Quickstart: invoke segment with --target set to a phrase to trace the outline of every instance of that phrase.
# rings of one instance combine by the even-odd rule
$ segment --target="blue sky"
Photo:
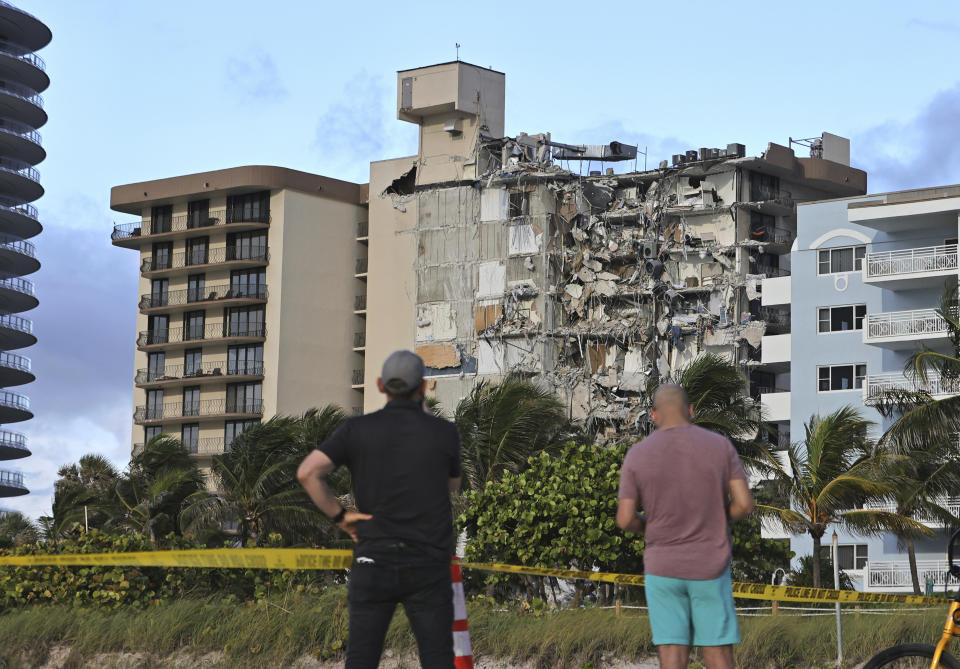
[[[39,167],[47,194],[37,203],[46,229],[36,241],[44,268],[34,276],[42,306],[27,315],[35,320],[39,344],[22,352],[32,357],[38,381],[21,389],[30,396],[37,418],[21,426],[30,439],[33,457],[5,464],[24,471],[33,494],[3,504],[35,516],[48,512],[57,468],[87,452],[102,452],[124,467],[129,449],[137,282],[137,254],[110,246],[111,223],[130,218],[108,210],[112,185],[245,164],[275,164],[350,180],[366,181],[369,161],[416,152],[416,128],[395,119],[395,70],[452,60],[459,41],[461,59],[507,73],[506,133],[551,131],[557,140],[574,143],[621,141],[649,146],[651,164],[688,148],[743,142],[754,156],[768,143],[832,132],[852,138],[852,164],[868,171],[871,191],[960,182],[960,75],[955,66],[960,20],[949,2],[807,2],[792,8],[772,2],[596,3],[569,2],[387,3],[250,2],[243,0],[136,2],[22,0],[20,6],[48,23],[55,38],[42,52],[53,84],[44,95],[51,122],[41,130],[49,156]]]

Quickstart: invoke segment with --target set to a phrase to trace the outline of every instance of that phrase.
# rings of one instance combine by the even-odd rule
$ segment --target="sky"
[[[277,165],[366,183],[370,161],[416,153],[416,126],[396,120],[395,71],[452,60],[459,58],[506,73],[506,133],[550,131],[557,141],[580,144],[616,141],[648,147],[649,166],[687,149],[740,142],[755,156],[769,143],[830,132],[851,138],[852,165],[867,170],[871,192],[960,182],[960,73],[955,66],[960,20],[950,2],[808,2],[794,6],[768,2],[488,2],[483,4],[366,2],[339,3],[227,0],[184,1],[12,0],[50,25],[54,41],[41,52],[53,84],[43,96],[51,120],[41,131],[48,158],[38,166],[46,193],[37,203],[45,230],[36,240],[43,268],[34,276],[41,305],[30,313],[40,343],[19,352],[30,356],[38,381],[19,389],[30,397],[36,419],[10,427],[27,433],[34,456],[0,465],[24,473],[31,495],[2,502],[35,517],[49,512],[57,469],[87,453],[103,453],[123,469],[129,459],[137,292],[137,253],[110,245],[112,223],[133,220],[108,208],[111,186],[246,164]]]

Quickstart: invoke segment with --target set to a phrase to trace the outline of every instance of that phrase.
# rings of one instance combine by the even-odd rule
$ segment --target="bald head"
[[[692,409],[687,395],[683,387],[678,384],[661,384],[655,392],[653,398],[653,415],[654,421],[658,428],[670,427],[682,424],[689,423],[692,413]]]

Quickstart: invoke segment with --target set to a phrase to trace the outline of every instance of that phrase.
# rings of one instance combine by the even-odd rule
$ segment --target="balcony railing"
[[[150,293],[141,295],[139,307],[143,309],[171,306],[179,306],[187,304],[221,300],[238,299],[261,300],[267,299],[267,286],[263,284],[252,285],[248,284],[214,284],[200,287],[171,291]]]
[[[791,314],[789,311],[781,310],[769,307],[761,307],[759,314],[755,318],[765,321],[769,324],[782,327],[789,327],[791,324]]]
[[[224,437],[204,437],[192,442],[185,442],[184,446],[189,453],[199,455],[214,455],[224,453]]]
[[[0,288],[5,288],[11,290],[30,296],[35,296],[35,289],[33,283],[28,280],[20,278],[9,278],[0,280]]]
[[[8,94],[26,101],[43,110],[44,104],[43,99],[37,92],[26,86],[8,81],[0,81],[0,94]]]
[[[42,71],[46,70],[45,63],[41,57],[25,49],[21,46],[5,41],[0,41],[0,51],[6,54],[18,59],[31,65]]]
[[[792,192],[774,188],[767,188],[756,186],[751,189],[751,198],[753,202],[776,201],[781,201],[787,203],[792,203]]]
[[[268,224],[270,220],[269,212],[262,212],[254,214],[244,212],[242,208],[228,209],[209,210],[207,217],[199,218],[195,215],[187,214],[182,214],[154,222],[148,218],[135,222],[115,225],[111,237],[114,241],[136,237],[198,229],[214,226],[248,223],[257,223]]]
[[[0,430],[0,446],[27,451],[27,439],[23,434],[5,430]]]
[[[5,328],[14,330],[28,334],[33,334],[33,323],[28,319],[13,315],[0,316],[0,328]]]
[[[871,253],[867,254],[864,265],[867,278],[893,277],[917,273],[945,271],[951,271],[956,272],[958,265],[957,245],[951,244],[902,250]]]
[[[232,327],[226,326],[222,323],[217,322],[204,325],[203,327],[183,327],[141,331],[138,336],[137,345],[144,346],[181,343],[185,342],[240,337],[253,337],[260,338],[265,337],[265,324],[258,324]]]
[[[213,417],[229,415],[262,415],[262,401],[258,399],[228,401],[224,399],[213,399],[186,403],[180,402],[163,404],[162,406],[138,406],[134,413],[134,421],[139,424],[143,422],[186,417]]]
[[[27,397],[18,393],[7,391],[0,391],[0,406],[26,411],[30,411],[30,403]]]
[[[791,271],[786,268],[775,267],[768,265],[757,265],[754,270],[751,271],[752,274],[763,275],[767,277],[783,277],[791,275]]]
[[[32,181],[40,183],[40,174],[38,170],[28,163],[23,161],[4,157],[0,159],[0,170],[20,175]]]
[[[366,294],[355,295],[354,311],[362,311],[366,309],[367,298]]]
[[[201,265],[216,264],[238,261],[267,262],[269,258],[268,249],[264,247],[256,247],[252,248],[230,246],[208,249],[197,249],[165,256],[146,256],[141,263],[141,272],[148,272],[183,268]]]
[[[352,385],[363,385],[364,370],[362,369],[354,369],[352,376]]]
[[[945,497],[940,499],[935,500],[937,504],[945,509],[955,516],[960,516],[960,497]],[[942,526],[942,521],[935,516],[925,513],[920,512],[913,515],[913,519],[933,527],[938,527]],[[894,512],[898,509],[894,503],[882,502],[875,502],[864,505],[866,509],[884,511]]]
[[[353,344],[354,348],[360,348],[365,346],[365,332],[354,332],[354,342]]]
[[[0,470],[0,485],[16,487],[22,488],[25,487],[23,481],[23,474],[18,472],[13,472],[2,470]]]
[[[210,361],[204,362],[199,365],[187,366],[182,364],[168,365],[162,369],[138,369],[135,378],[135,384],[141,384],[173,380],[206,378],[204,377],[263,375],[263,362],[253,363],[243,363],[225,361]]]
[[[368,262],[367,258],[357,258],[355,266],[355,274],[359,275],[367,273],[368,267]]]
[[[5,118],[0,121],[0,132],[14,135],[22,137],[38,145],[42,145],[42,138],[39,132],[38,132],[28,125]]]
[[[0,249],[12,251],[32,258],[36,258],[36,249],[35,245],[27,241],[19,240],[14,240],[4,241],[0,238]]]
[[[868,375],[864,384],[864,397],[867,402],[873,400],[881,393],[891,391],[898,391],[924,392],[933,397],[944,396],[950,396],[960,394],[960,380],[948,379],[943,379],[938,375],[932,375],[928,377],[926,383],[915,382],[900,373],[889,373],[885,374]]]
[[[934,334],[943,334],[947,332],[947,323],[935,309],[890,312],[885,312],[867,315],[865,331],[868,338],[886,338]]]
[[[905,561],[901,562],[897,561],[877,562],[868,561],[865,570],[865,589],[912,589],[912,581],[909,563]],[[920,585],[924,584],[929,576],[936,587],[945,585],[949,568],[946,561],[917,561],[917,568]]]
[[[4,203],[0,202],[0,209],[13,213],[19,214],[38,221],[38,211],[35,206],[28,204],[12,205],[14,204]]]
[[[26,372],[31,372],[31,363],[30,359],[24,356],[8,352],[0,353],[0,367],[10,368]]]

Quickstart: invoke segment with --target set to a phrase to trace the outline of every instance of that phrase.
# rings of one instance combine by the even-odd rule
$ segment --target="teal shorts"
[[[693,580],[647,575],[645,579],[645,590],[654,645],[721,646],[738,643],[740,638],[732,591],[731,576],[729,566],[720,577],[709,580]]]

